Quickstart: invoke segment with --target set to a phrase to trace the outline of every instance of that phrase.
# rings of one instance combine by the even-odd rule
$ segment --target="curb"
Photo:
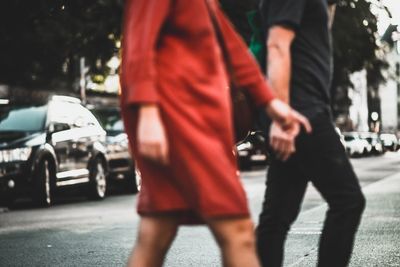
[[[5,207],[0,207],[0,214],[3,213],[5,213],[9,211],[9,209]]]

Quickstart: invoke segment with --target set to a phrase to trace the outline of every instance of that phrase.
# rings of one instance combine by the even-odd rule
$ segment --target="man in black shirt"
[[[274,124],[267,126],[272,150],[284,152],[273,155],[267,178],[267,188],[257,231],[257,240],[258,252],[263,266],[271,267],[282,266],[284,245],[288,230],[298,215],[308,182],[311,181],[327,202],[329,207],[320,240],[318,266],[323,267],[329,266],[336,267],[347,266],[351,255],[354,239],[365,204],[365,200],[353,169],[332,123],[330,108],[330,86],[332,74],[332,53],[330,35],[330,28],[334,12],[334,1],[324,0],[261,0],[261,6],[267,45],[267,76],[272,88],[280,99],[286,102],[309,119],[312,125],[313,131],[310,135],[302,132],[296,140],[291,139]]]

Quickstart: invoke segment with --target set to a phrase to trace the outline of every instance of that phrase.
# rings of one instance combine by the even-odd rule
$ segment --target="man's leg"
[[[177,232],[178,224],[175,217],[163,216],[154,216],[148,217],[146,216],[141,219],[138,235],[135,247],[131,255],[128,263],[128,267],[161,267],[163,263],[166,254]]]
[[[330,121],[329,116],[323,115],[313,124],[314,130],[312,136],[308,137],[305,145],[313,148],[306,153],[305,150],[299,147],[302,164],[314,185],[320,192],[329,205],[329,209],[327,213],[320,241],[318,266],[323,267],[331,266],[334,267],[342,267],[347,266],[351,255],[354,239],[365,204],[365,199],[361,191],[357,178],[333,125]]]
[[[276,160],[272,160],[267,177],[267,185],[264,202],[262,207],[262,211],[259,217],[259,224],[257,227],[257,251],[263,267],[280,267],[283,263],[284,245],[286,237],[291,225],[298,215],[307,185],[307,179],[297,170],[293,164],[297,159],[291,158],[288,162],[284,163]]]
[[[221,249],[223,264],[224,267],[259,267],[260,265],[256,253],[255,245],[254,228],[253,224],[249,218],[239,218],[235,219],[216,219],[207,222],[211,230],[215,237],[217,242]]]

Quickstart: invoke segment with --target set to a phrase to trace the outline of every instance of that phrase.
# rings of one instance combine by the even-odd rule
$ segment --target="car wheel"
[[[247,161],[243,162],[240,166],[240,169],[246,171],[251,170],[252,166],[250,162],[251,161]]]
[[[5,207],[10,208],[14,205],[15,199],[14,195],[12,194],[7,194],[3,196],[0,199],[0,207]]]
[[[106,174],[105,167],[103,161],[99,158],[98,158],[94,160],[94,161],[91,165],[89,171],[89,197],[92,199],[98,199],[96,200],[104,199],[105,197],[107,187]]]
[[[135,169],[135,173],[136,187],[137,192],[140,192],[141,191],[142,181],[141,174],[139,170],[137,169]]]
[[[36,174],[36,184],[34,194],[34,199],[36,204],[41,207],[46,207],[51,205],[52,203],[52,194],[51,177],[51,173],[49,167],[49,162],[47,159],[43,159],[38,165]]]
[[[348,152],[349,157],[354,157],[355,153],[356,152],[352,149],[350,148],[349,147]]]
[[[129,193],[134,194],[140,192],[141,188],[142,181],[141,179],[141,175],[139,170],[136,169],[132,172],[131,172],[125,176],[126,182],[126,192]]]

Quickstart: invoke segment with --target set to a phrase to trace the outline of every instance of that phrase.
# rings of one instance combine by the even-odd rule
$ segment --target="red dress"
[[[142,175],[142,189],[138,198],[138,211],[140,215],[174,214],[190,220],[249,215],[245,193],[238,177],[236,159],[233,152],[234,144],[228,83],[221,52],[214,32],[205,0],[127,0],[125,8],[125,16],[122,48],[121,91],[121,105],[125,126],[138,167]],[[159,105],[163,122],[165,126],[170,150],[170,166],[160,167],[143,160],[137,153],[136,135],[137,121],[137,106],[144,103],[155,103]],[[212,7],[216,13],[232,58],[237,77],[237,82],[248,90],[258,105],[266,105],[273,97],[255,61],[249,54],[246,46],[234,31],[231,25],[219,9],[216,3],[212,2]]]

